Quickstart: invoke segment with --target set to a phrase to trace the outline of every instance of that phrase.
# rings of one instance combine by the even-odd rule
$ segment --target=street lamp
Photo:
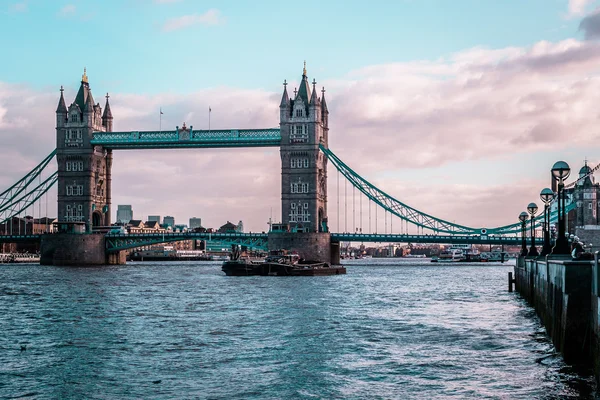
[[[522,243],[521,256],[526,257],[528,252],[526,244],[526,222],[528,219],[528,214],[525,212],[521,212],[519,216],[519,220],[521,221],[521,229]]]
[[[543,227],[544,237],[544,242],[541,254],[541,256],[545,256],[549,254],[552,250],[550,243],[550,216],[549,207],[550,203],[554,197],[554,192],[548,188],[544,188],[540,193],[540,198],[544,204],[544,223]]]
[[[535,245],[535,238],[536,234],[535,229],[535,215],[538,210],[538,206],[532,202],[527,206],[527,210],[531,216],[531,246],[527,256],[534,257],[540,256]]]
[[[558,233],[556,241],[551,253],[553,255],[569,255],[570,253],[569,243],[565,235],[565,203],[564,180],[568,178],[570,174],[570,167],[565,161],[557,161],[552,168],[552,174],[555,180],[558,181]]]

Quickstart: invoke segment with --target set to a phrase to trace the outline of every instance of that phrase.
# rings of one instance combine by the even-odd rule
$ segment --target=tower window
[[[296,112],[295,116],[298,117],[302,117],[304,116],[303,109],[301,108],[297,109],[296,108]]]
[[[308,126],[304,124],[300,124],[302,125],[295,125],[291,126],[290,138],[290,142],[292,143],[296,143],[307,142],[308,138]]]
[[[289,215],[290,219],[290,222],[310,222],[310,215],[308,212],[308,203],[303,203],[299,202],[297,203],[291,203],[291,211]]]

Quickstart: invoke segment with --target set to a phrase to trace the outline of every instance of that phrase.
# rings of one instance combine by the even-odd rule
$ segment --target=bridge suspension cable
[[[9,200],[0,206],[0,224],[3,224],[14,217],[19,215],[26,210],[31,207],[58,181],[58,173],[54,171],[50,176],[33,188],[24,193],[20,192],[20,196]]]
[[[56,149],[49,154],[46,158],[30,171],[22,178],[10,187],[2,192],[0,195],[0,208],[4,208],[7,204],[13,202],[21,193],[27,189],[30,184],[38,177],[47,166],[56,154]]]
[[[406,233],[409,234],[408,223],[410,223],[421,229],[421,233],[426,229],[436,233],[443,233],[453,235],[479,235],[483,233],[482,228],[475,228],[450,222],[427,214],[405,204],[376,187],[358,174],[347,165],[329,149],[320,144],[320,149],[329,159],[338,171],[338,193],[339,191],[339,174],[341,173],[352,185],[366,196],[369,200],[369,230],[371,233],[371,201],[402,220],[406,221]],[[486,234],[494,234],[499,235],[516,234],[520,233],[521,227],[521,222],[494,228],[487,228]],[[378,233],[378,226],[377,207],[375,207],[375,233]],[[567,206],[567,213],[577,206],[573,202]],[[557,220],[557,211],[551,213],[551,222]],[[536,218],[536,227],[540,226],[544,218]]]

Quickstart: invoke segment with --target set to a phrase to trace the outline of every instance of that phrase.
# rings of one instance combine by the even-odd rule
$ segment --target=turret
[[[109,95],[107,92],[106,97],[106,105],[105,103],[104,113],[102,117],[102,124],[105,128],[107,132],[111,132],[113,128],[113,118],[109,102]]]
[[[313,79],[313,88],[310,100],[310,116],[312,121],[319,121],[320,117],[320,113],[319,100],[316,94],[316,81],[317,80]]]
[[[67,111],[66,104],[64,98],[64,91],[63,86],[61,86],[60,91],[61,93],[58,105],[56,111],[56,119],[57,127],[63,127],[64,125],[67,121]]]
[[[284,90],[281,101],[280,106],[280,119],[283,120],[287,120],[290,114],[290,99],[287,92],[287,82],[288,81],[284,80]]]
[[[327,104],[325,98],[325,91],[324,86],[322,89],[321,106],[322,123],[324,128],[327,129],[328,127],[328,116],[329,112],[327,106]]]
[[[94,125],[94,107],[93,100],[90,92],[87,97],[87,102],[86,100],[85,106],[83,110],[84,117],[84,121],[88,126],[93,127]]]

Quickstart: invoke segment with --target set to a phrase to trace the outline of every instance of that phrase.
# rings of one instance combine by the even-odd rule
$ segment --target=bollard
[[[508,272],[508,290],[509,292],[513,292],[513,285],[514,281],[512,276],[513,274],[512,272]]]

